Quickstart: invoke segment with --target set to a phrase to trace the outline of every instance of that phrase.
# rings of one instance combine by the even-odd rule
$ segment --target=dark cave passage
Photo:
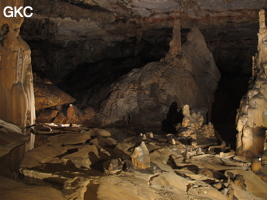
[[[235,149],[236,143],[236,137],[237,133],[236,128],[236,118],[237,110],[240,106],[240,100],[247,92],[251,75],[252,65],[252,57],[255,53],[257,49],[257,43],[256,32],[252,31],[246,34],[235,28],[230,28],[227,32],[222,30],[215,35],[211,36],[210,33],[206,33],[205,37],[208,45],[212,52],[217,66],[221,74],[221,78],[217,90],[214,94],[214,100],[211,111],[211,121],[221,136],[227,143],[231,144],[232,149]],[[240,37],[235,37],[237,32]],[[257,30],[256,26],[254,30]]]
[[[216,132],[217,130],[223,139],[223,140],[230,144],[234,150],[236,143],[236,133],[237,135],[236,126],[236,119],[237,109],[239,108],[241,99],[246,93],[248,88],[248,84],[250,77],[248,76],[227,76],[221,73],[221,79],[219,83],[218,88],[214,95],[214,102],[212,106],[211,115],[211,120],[214,125]]]

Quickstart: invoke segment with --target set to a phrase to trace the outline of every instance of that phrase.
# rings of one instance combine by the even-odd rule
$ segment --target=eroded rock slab
[[[84,132],[80,133],[79,132],[75,132],[75,133],[62,134],[53,136],[49,138],[48,137],[48,141],[54,144],[63,145],[81,144],[85,143],[86,141],[91,139],[91,136],[88,134]]]
[[[29,138],[27,135],[23,135],[21,132],[21,129],[13,124],[5,122],[6,121],[0,120],[0,157],[7,154],[13,149],[18,146],[23,144],[27,142]]]
[[[59,145],[60,144],[51,146],[47,144],[34,149],[26,153],[25,156],[20,165],[21,168],[31,168],[36,167],[41,164],[45,163],[52,162],[53,159],[56,159],[56,157],[66,152],[67,150],[68,149]]]
[[[28,185],[12,180],[6,178],[0,177],[0,195],[2,200],[15,200],[19,199],[36,200],[36,199],[41,200],[48,200],[53,199],[62,200],[66,200],[66,199],[61,192],[49,186],[38,186]]]
[[[66,93],[58,88],[58,87],[51,82],[49,81],[44,81],[41,79],[37,77],[35,77],[34,82],[34,86],[35,104],[36,110],[40,110],[46,108],[52,107],[54,106],[58,106],[75,102],[76,100]]]

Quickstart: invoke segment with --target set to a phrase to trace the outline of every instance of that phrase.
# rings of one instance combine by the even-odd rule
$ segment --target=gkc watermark
[[[3,11],[4,16],[8,18],[13,17],[17,17],[17,16],[29,18],[30,17],[33,15],[33,8],[31,6],[27,6],[25,7],[21,6],[17,8],[16,6],[12,7],[10,6],[6,6]]]

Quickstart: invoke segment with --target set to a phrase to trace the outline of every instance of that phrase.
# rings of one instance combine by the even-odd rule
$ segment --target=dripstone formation
[[[33,79],[31,61],[31,51],[28,45],[19,35],[21,26],[23,22],[23,17],[19,17],[8,18],[4,17],[2,10],[7,6],[18,7],[23,6],[23,1],[19,0],[14,1],[2,0],[0,3],[0,26],[1,30],[0,49],[0,89],[1,93],[0,104],[0,119],[13,123],[23,129],[27,126],[33,124],[35,119],[35,108],[34,101],[35,103],[33,88]],[[33,147],[31,144],[29,148]]]
[[[258,51],[253,60],[251,83],[247,94],[242,98],[238,112],[237,117],[237,154],[245,157],[249,159],[260,156],[263,150],[264,145],[265,131],[267,127],[267,30],[265,20],[265,11],[261,10],[259,13],[259,22],[258,45]]]
[[[0,103],[0,118],[7,121],[12,122],[17,125],[23,128],[27,125],[33,124],[35,117],[34,97],[33,90],[33,83],[31,64],[31,52],[29,47],[25,41],[19,36],[20,27],[24,21],[22,17],[11,18],[7,18],[3,16],[3,12],[1,12],[0,25],[2,30],[5,29],[1,38],[0,55],[0,80],[1,78],[0,87],[1,94]],[[2,11],[5,6],[15,6],[19,7],[23,5],[23,1],[14,1],[2,0],[0,6]]]

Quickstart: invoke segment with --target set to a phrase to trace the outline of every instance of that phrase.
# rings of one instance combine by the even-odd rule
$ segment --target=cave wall
[[[34,123],[35,117],[35,113],[34,100],[32,71],[31,60],[31,52],[29,47],[25,41],[19,35],[21,26],[23,22],[23,17],[18,17],[8,18],[4,17],[3,12],[1,12],[0,16],[0,25],[2,28],[1,36],[0,55],[0,89],[1,93],[0,104],[0,118],[6,121],[11,122],[23,128]],[[15,6],[19,7],[24,5],[24,2],[21,0],[15,0],[11,1],[7,0],[0,1],[0,7],[2,11],[5,6]]]
[[[152,2],[147,0],[141,1],[125,1],[121,2],[108,0],[99,2],[95,1],[82,1],[70,0],[62,1],[42,0],[37,2],[33,0],[26,0],[25,4],[33,7],[34,11],[33,17],[25,20],[22,29],[23,38],[28,42],[32,50],[32,59],[34,71],[40,76],[48,78],[55,83],[59,83],[68,75],[72,73],[76,70],[78,66],[84,63],[96,63],[105,60],[111,60],[125,58],[134,57],[136,52],[138,37],[141,37],[141,48],[137,52],[150,61],[157,61],[163,57],[168,52],[168,44],[171,39],[172,23],[174,19],[182,19],[182,29],[191,28],[193,24],[197,24],[199,28],[205,37],[208,46],[214,55],[217,64],[220,70],[224,70],[231,73],[242,71],[249,74],[250,60],[246,58],[251,56],[256,48],[257,14],[258,10],[262,8],[267,8],[267,4],[265,0],[252,1],[242,0],[230,1],[218,0],[211,2],[202,0],[194,1],[172,1]],[[101,67],[100,72],[104,70]],[[234,63],[234,65],[228,63]]]
[[[267,67],[266,62],[267,64],[267,30],[265,20],[265,11],[261,10],[259,13],[259,23],[258,44],[258,48],[255,57],[253,57],[252,68],[252,75],[249,89],[246,95],[241,99],[240,106],[237,116],[237,154],[238,154],[250,159],[254,157],[258,157],[262,153],[264,144],[265,132],[267,128],[267,70],[266,72]]]
[[[42,0],[38,1],[30,0],[25,0],[25,4],[32,6],[34,10],[34,16],[25,20],[22,29],[22,35],[32,48],[32,59],[34,71],[40,76],[51,79],[53,83],[57,83],[84,105],[90,105],[97,109],[100,102],[91,102],[91,96],[98,92],[102,86],[116,80],[124,73],[128,73],[131,69],[141,67],[137,57],[141,55],[141,60],[145,58],[148,62],[160,60],[168,51],[172,33],[173,21],[181,18],[181,27],[182,33],[196,25],[204,35],[208,48],[213,54],[217,66],[223,74],[249,75],[251,71],[251,56],[256,49],[258,22],[258,9],[267,8],[266,0],[251,1],[245,0],[236,0],[232,1],[218,0],[211,2],[203,0],[191,1],[161,1],[152,2],[147,0],[141,1],[114,1],[106,0],[101,2],[68,0],[62,1]]]

